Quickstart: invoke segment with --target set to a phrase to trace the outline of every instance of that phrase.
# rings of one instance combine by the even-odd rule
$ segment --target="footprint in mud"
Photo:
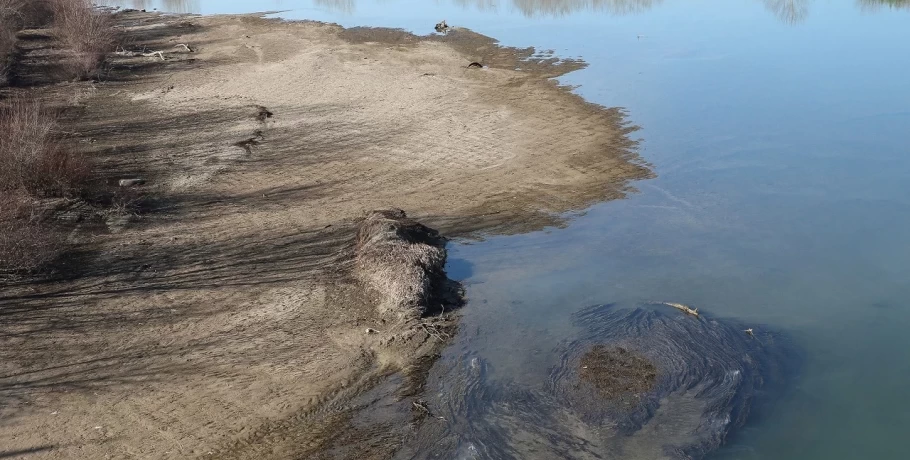
[[[256,109],[257,109],[256,120],[262,123],[266,122],[268,119],[272,118],[274,114],[269,109],[264,106],[257,106]]]
[[[262,130],[255,130],[253,136],[241,141],[237,142],[232,145],[239,147],[245,150],[248,155],[252,155],[252,148],[261,144],[261,142],[265,139]]]
[[[249,49],[255,53],[258,63],[263,63],[264,59],[264,53],[260,45],[256,44],[246,44],[245,47]]]

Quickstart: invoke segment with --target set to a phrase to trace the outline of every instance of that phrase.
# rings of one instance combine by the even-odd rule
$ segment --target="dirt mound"
[[[579,380],[591,385],[605,399],[624,404],[630,404],[632,398],[638,398],[642,394],[652,389],[656,379],[656,368],[652,362],[636,353],[629,351],[622,347],[609,347],[602,345],[596,345],[580,358]]]
[[[446,278],[444,268],[446,259],[445,240],[436,231],[408,218],[402,209],[372,211],[359,225],[356,248],[357,254],[357,275],[369,286],[377,291],[382,297],[377,307],[381,314],[391,314],[400,319],[416,319],[424,314],[433,288]]]

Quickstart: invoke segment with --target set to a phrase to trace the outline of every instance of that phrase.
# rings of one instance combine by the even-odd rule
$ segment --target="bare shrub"
[[[109,14],[94,8],[90,0],[51,0],[54,19],[54,28],[57,37],[61,42],[72,54],[67,64],[68,69],[74,77],[83,79],[96,77],[108,53],[114,49],[118,37]]]
[[[10,27],[0,18],[0,86],[5,86],[7,83],[9,68],[11,64],[11,56],[14,49],[15,39],[14,33]]]
[[[0,18],[5,18],[7,25],[16,29],[20,30],[24,28],[39,27],[49,24],[53,16],[53,11],[51,2],[57,0],[0,0]]]
[[[0,273],[21,272],[27,272],[35,270],[53,259],[62,247],[63,235],[56,231],[42,225],[39,218],[35,212],[36,202],[23,191],[12,190],[0,193]]]
[[[24,1],[20,0],[24,4],[20,9],[20,15],[22,19],[22,26],[27,28],[34,27],[44,27],[48,25],[52,22],[54,13],[53,8],[53,0],[38,0]],[[17,1],[15,0],[5,0],[8,1]]]
[[[405,321],[418,318],[426,312],[427,304],[435,285],[446,278],[444,270],[446,258],[445,241],[436,231],[408,218],[402,210],[385,210],[371,212],[359,226],[356,249],[357,268],[360,278],[383,297],[378,308],[382,314],[390,313]]]
[[[10,19],[18,17],[22,15],[22,11],[26,4],[26,0],[0,0],[0,18],[8,18]]]
[[[21,9],[25,3],[21,0],[0,0],[0,86],[5,86],[7,82],[7,77],[15,44],[15,31],[18,29],[21,22]]]
[[[65,196],[77,191],[89,174],[89,164],[83,156],[64,150],[55,137],[56,121],[43,111],[39,103],[19,98],[0,107],[0,194],[15,190],[23,190],[37,196]]]

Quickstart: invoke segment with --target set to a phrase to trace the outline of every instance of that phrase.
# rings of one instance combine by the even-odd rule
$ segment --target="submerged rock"
[[[429,401],[430,409],[446,420],[423,425],[416,437],[416,444],[405,450],[416,458],[444,458],[455,453],[471,458],[513,459],[557,458],[698,459],[717,448],[733,430],[742,426],[759,397],[774,393],[775,384],[782,382],[788,368],[789,348],[781,335],[757,330],[750,335],[741,324],[732,321],[691,316],[671,309],[651,308],[622,309],[607,305],[592,307],[577,314],[574,321],[584,330],[579,337],[558,347],[559,363],[551,369],[549,381],[542,385],[488,380],[485,361],[473,355],[454,361],[434,377],[443,383],[431,390],[439,399]]]

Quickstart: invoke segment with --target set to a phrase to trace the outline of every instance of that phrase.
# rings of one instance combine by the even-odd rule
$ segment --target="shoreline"
[[[394,208],[450,237],[480,238],[486,235],[523,233],[565,223],[564,214],[626,195],[632,181],[650,177],[621,111],[586,102],[552,79],[583,66],[583,62],[531,57],[535,50],[500,47],[494,40],[463,29],[422,37],[395,29],[341,27],[333,24],[242,16],[199,16],[125,12],[113,15],[137,48],[163,52],[161,56],[113,55],[109,81],[49,87],[49,94],[77,93],[63,119],[107,179],[142,176],[150,208],[74,231],[73,277],[8,287],[0,300],[0,308],[16,305],[23,317],[10,316],[0,332],[3,419],[0,435],[4,449],[16,451],[52,444],[42,458],[166,457],[277,458],[324,455],[354,435],[355,400],[393,375],[409,376],[415,389],[454,329],[454,315],[423,317],[415,333],[393,330],[377,307],[382,301],[375,285],[364,287],[354,276],[355,229],[366,211]]]

